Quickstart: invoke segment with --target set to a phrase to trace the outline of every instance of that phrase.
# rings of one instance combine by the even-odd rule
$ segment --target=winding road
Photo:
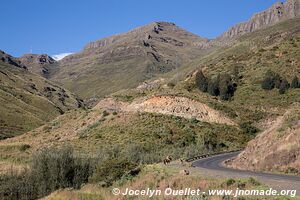
[[[228,153],[217,155],[210,157],[197,160],[192,163],[194,167],[202,168],[202,169],[211,171],[215,175],[223,177],[241,178],[250,177],[255,177],[262,182],[271,187],[275,189],[281,189],[297,190],[297,195],[300,195],[300,176],[293,176],[281,174],[275,174],[260,172],[247,171],[229,168],[225,167],[222,163],[226,160],[237,156],[241,152],[235,152],[231,153]]]

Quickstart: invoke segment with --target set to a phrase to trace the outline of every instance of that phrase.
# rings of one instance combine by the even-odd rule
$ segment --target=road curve
[[[193,166],[198,167],[214,170],[222,171],[227,172],[231,172],[245,175],[262,177],[275,179],[280,180],[299,181],[300,184],[300,176],[294,176],[279,174],[275,174],[260,172],[247,171],[229,168],[226,167],[222,165],[223,161],[237,156],[240,152],[234,152],[232,153],[227,153],[214,156],[206,158],[201,159],[193,162]]]
[[[226,153],[217,155],[210,157],[197,160],[192,163],[193,166],[205,169],[212,170],[216,172],[216,174],[220,173],[220,174],[224,173],[229,175],[233,175],[236,177],[256,177],[264,182],[270,183],[275,182],[280,185],[284,183],[291,186],[292,188],[297,190],[298,195],[299,195],[300,189],[300,176],[295,176],[280,174],[274,174],[262,172],[257,172],[251,171],[241,170],[230,168],[225,167],[222,163],[226,160],[237,156],[240,152],[234,152],[232,153]],[[280,189],[285,188],[279,186]]]

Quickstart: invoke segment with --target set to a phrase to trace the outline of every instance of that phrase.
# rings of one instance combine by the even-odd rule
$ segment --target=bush
[[[213,96],[219,96],[220,93],[219,88],[220,77],[219,75],[214,79],[209,81],[208,86],[208,93]]]
[[[121,179],[123,175],[124,175],[137,167],[137,164],[131,162],[126,159],[107,159],[101,163],[97,166],[95,172],[92,177],[91,180],[94,182],[103,182],[108,186],[110,185],[117,180]]]
[[[274,72],[270,71],[268,71],[265,75],[265,77],[262,82],[261,85],[262,89],[269,90],[271,90],[275,88],[279,89],[279,94],[284,94],[290,87],[290,85],[288,81],[284,78],[283,78],[278,74]],[[293,86],[296,86],[297,84],[297,77],[294,81]]]
[[[203,92],[207,92],[208,88],[208,80],[204,75],[202,71],[198,71],[196,75],[196,85],[199,90]]]
[[[291,88],[300,88],[300,84],[297,76],[295,76],[292,81],[291,84]]]
[[[19,150],[23,152],[30,148],[31,146],[27,144],[22,144],[19,148]]]
[[[261,87],[262,85],[262,89],[269,90],[273,90],[271,89],[277,88],[279,89],[282,79],[279,74],[276,73],[270,70],[265,74],[265,77],[262,82]]]
[[[85,159],[81,159],[74,157],[72,148],[62,148],[60,149],[45,149],[34,155],[30,170],[26,170],[20,174],[14,174],[3,176],[1,178],[0,199],[38,199],[60,188],[64,188],[68,187],[79,188],[82,184],[87,182],[89,177],[92,173],[93,169],[91,160]]]
[[[234,179],[230,178],[231,179],[227,179],[226,182],[226,186],[228,186],[228,187],[232,185],[236,182]]]
[[[259,133],[259,129],[252,125],[251,122],[244,122],[240,124],[240,128],[241,128],[243,132],[251,135],[255,135],[258,131]]]
[[[105,109],[102,114],[103,117],[105,117],[109,115],[109,111],[108,113]]]
[[[279,89],[279,94],[284,94],[286,91],[287,90],[289,89],[290,85],[286,79],[283,79],[281,82]]]
[[[257,180],[252,177],[251,176],[248,180],[249,183],[254,186],[258,186],[262,184],[261,183],[257,181]]]
[[[223,100],[229,100],[233,97],[235,90],[235,88],[232,82],[230,75],[225,73],[220,76],[219,88],[220,94],[220,98]]]

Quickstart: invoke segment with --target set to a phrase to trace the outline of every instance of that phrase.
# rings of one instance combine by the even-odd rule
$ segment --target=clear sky
[[[81,50],[86,43],[118,33],[125,32],[133,28],[147,24],[154,21],[168,21],[176,23],[179,26],[202,37],[213,38],[219,35],[233,25],[239,22],[245,21],[250,18],[253,13],[261,11],[272,5],[277,0],[170,0],[1,0],[0,5],[0,15],[1,19],[0,28],[0,49],[14,56],[20,56],[25,53],[29,53],[32,49],[32,53],[46,53],[51,55],[68,52],[76,52]]]

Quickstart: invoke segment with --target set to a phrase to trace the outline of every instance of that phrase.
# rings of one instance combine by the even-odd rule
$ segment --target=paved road
[[[193,166],[202,168],[207,169],[213,171],[217,174],[224,174],[230,177],[256,177],[263,182],[270,186],[270,185],[277,189],[296,189],[297,191],[298,196],[300,192],[300,176],[294,176],[279,174],[275,174],[259,172],[247,171],[228,168],[222,165],[223,161],[234,157],[238,155],[240,152],[234,152],[232,153],[227,153],[201,159],[193,162]]]

